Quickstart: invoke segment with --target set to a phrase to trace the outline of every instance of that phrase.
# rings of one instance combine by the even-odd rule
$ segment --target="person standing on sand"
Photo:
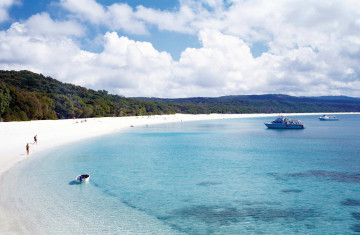
[[[37,135],[35,135],[34,138],[34,143],[38,144],[37,143]]]
[[[29,149],[30,147],[28,143],[27,143],[26,147],[27,155],[29,155]]]

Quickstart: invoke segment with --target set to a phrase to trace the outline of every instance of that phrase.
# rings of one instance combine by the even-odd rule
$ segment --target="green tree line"
[[[104,90],[97,91],[74,85],[60,82],[50,77],[28,71],[0,71],[0,121],[20,121],[73,118],[110,117],[155,115],[181,113],[194,114],[225,113],[289,113],[322,112],[360,112],[360,99],[348,97],[303,97],[296,97],[284,95],[265,95],[229,96],[214,98],[203,98],[205,97],[176,99],[144,98],[127,98],[122,96],[109,94]]]
[[[148,98],[137,98],[144,101],[158,102],[162,102],[175,105],[179,112],[184,113],[255,113],[299,113],[328,112],[360,112],[360,98],[342,97],[299,97],[277,94],[272,94],[268,95],[250,95],[228,96],[213,98],[206,98],[202,97],[194,98],[170,99]]]
[[[162,102],[155,102],[145,101],[122,97],[117,95],[111,95],[106,91],[103,90],[97,91],[70,84],[62,83],[50,77],[46,77],[40,74],[33,73],[29,71],[0,71],[0,118],[4,121],[18,121],[37,120],[75,118],[108,117],[133,116],[173,114],[177,111],[174,105],[169,105]]]

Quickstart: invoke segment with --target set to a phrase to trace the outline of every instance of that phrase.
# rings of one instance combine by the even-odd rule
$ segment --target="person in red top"
[[[29,147],[30,149],[28,142],[26,146],[27,155],[29,155]]]

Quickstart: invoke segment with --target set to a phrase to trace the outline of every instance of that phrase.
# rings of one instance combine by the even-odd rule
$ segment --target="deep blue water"
[[[304,122],[306,128],[302,130],[269,130],[263,123],[274,119],[273,117],[261,118],[231,119],[176,123],[132,128],[127,131],[80,142],[49,151],[20,164],[7,174],[5,179],[16,207],[31,215],[33,224],[51,232],[68,233],[122,233],[126,217],[136,222],[134,226],[154,226],[154,234],[184,233],[191,234],[355,234],[360,232],[360,115],[337,115],[341,121],[319,121],[316,116],[293,116]],[[76,175],[86,173],[91,175],[90,183],[79,185],[73,181]],[[169,228],[165,231],[159,225]]]

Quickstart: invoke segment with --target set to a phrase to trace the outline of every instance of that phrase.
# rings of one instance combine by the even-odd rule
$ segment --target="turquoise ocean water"
[[[39,227],[43,233],[80,234],[123,234],[130,226],[139,227],[144,226],[154,234],[353,234],[360,233],[360,115],[337,115],[341,121],[326,122],[318,120],[318,116],[293,116],[304,122],[306,128],[302,130],[270,130],[262,123],[272,121],[274,117],[260,118],[230,119],[176,123],[132,128],[126,131],[65,146],[43,153],[19,164],[4,176],[3,185],[7,188],[10,208],[16,208],[29,222],[29,226]],[[80,173],[87,173],[91,175],[89,184],[78,184],[73,181]]]

